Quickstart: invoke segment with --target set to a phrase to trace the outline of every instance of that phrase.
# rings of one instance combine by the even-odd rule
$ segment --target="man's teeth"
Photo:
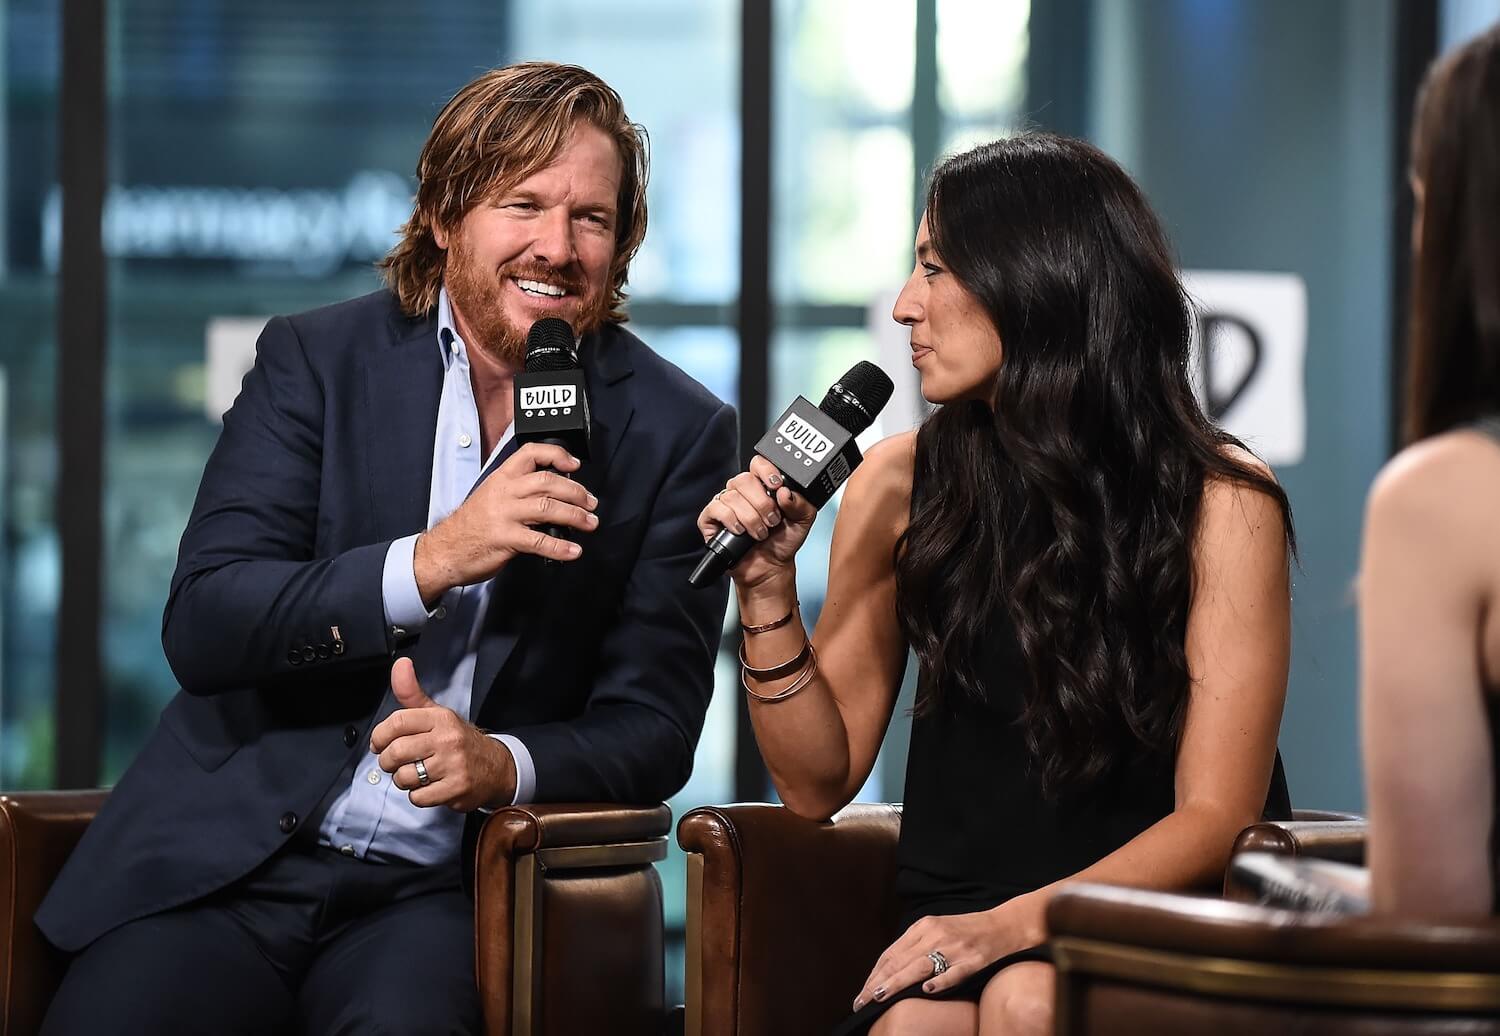
[[[566,293],[563,288],[537,281],[516,278],[515,283],[523,290],[530,294],[556,298],[562,298]]]

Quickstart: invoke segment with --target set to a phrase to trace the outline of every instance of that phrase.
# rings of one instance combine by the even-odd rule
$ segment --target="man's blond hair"
[[[645,235],[647,222],[646,190],[649,158],[645,129],[629,120],[618,92],[582,67],[545,62],[528,62],[491,70],[462,88],[439,113],[418,160],[415,210],[401,229],[401,240],[378,265],[407,315],[420,316],[436,307],[447,255],[434,239],[435,226],[452,233],[469,211],[553,163],[578,124],[595,125],[615,142],[622,164],[606,320],[623,322],[628,268]]]

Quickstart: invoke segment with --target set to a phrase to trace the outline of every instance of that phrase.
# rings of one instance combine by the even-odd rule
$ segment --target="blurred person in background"
[[[419,160],[416,208],[384,266],[388,290],[270,323],[207,466],[183,540],[164,618],[163,647],[182,688],[63,870],[36,918],[44,934],[74,957],[46,1022],[47,1033],[471,1033],[480,1031],[472,899],[464,887],[483,810],[530,801],[661,802],[686,782],[707,708],[728,585],[697,591],[685,584],[700,548],[694,521],[700,505],[736,468],[735,413],[623,328],[627,270],[646,232],[646,142],[610,86],[581,68],[536,62],[487,72],[463,88],[439,114]],[[551,316],[572,325],[594,417],[587,459],[535,442],[516,449],[511,395],[532,323]]]
[[[758,457],[698,518],[705,539],[727,525],[760,541],[732,572],[745,632],[743,675],[757,739],[783,802],[799,815],[824,820],[847,804],[869,775],[890,721],[909,646],[920,664],[897,862],[905,929],[876,962],[841,1032],[991,1034],[1050,1031],[1053,973],[1045,949],[1045,907],[1058,885],[1078,879],[1164,889],[1210,888],[1221,880],[1236,833],[1265,815],[1287,818],[1291,811],[1275,748],[1288,676],[1292,526],[1287,498],[1266,467],[1204,416],[1189,381],[1189,310],[1161,226],[1138,189],[1118,165],[1086,142],[1028,133],[949,158],[934,172],[916,242],[916,265],[893,310],[909,331],[923,397],[942,406],[916,431],[880,442],[849,481],[835,526],[825,607],[811,638],[798,615],[795,558],[816,514]]]
[[[1370,827],[1368,853],[1374,910],[1451,917],[1493,914],[1496,902],[1496,768],[1500,761],[1500,379],[1500,29],[1499,25],[1434,64],[1419,94],[1413,128],[1411,182],[1415,198],[1411,313],[1404,438],[1408,445],[1379,473],[1368,498],[1359,581],[1362,731]]]

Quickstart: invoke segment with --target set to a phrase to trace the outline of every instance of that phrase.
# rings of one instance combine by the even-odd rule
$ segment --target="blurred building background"
[[[1409,199],[1403,185],[1409,109],[1416,78],[1434,54],[1500,18],[1500,0],[888,0],[459,0],[423,6],[395,1],[127,0],[72,4],[71,0],[7,0],[0,13],[0,789],[114,781],[176,687],[160,651],[159,622],[179,538],[236,369],[236,323],[321,305],[376,288],[373,267],[409,211],[416,155],[438,107],[480,69],[530,57],[580,62],[611,82],[652,137],[651,230],[631,277],[633,329],[740,410],[749,441],[796,392],[814,397],[857,358],[882,359],[891,293],[906,278],[924,174],[941,155],[1027,125],[1087,136],[1125,163],[1163,215],[1185,270],[1282,274],[1304,294],[1297,390],[1283,419],[1302,422],[1302,446],[1276,466],[1293,502],[1300,539],[1292,678],[1281,744],[1296,803],[1360,809],[1353,594],[1363,493],[1392,447]],[[726,652],[695,772],[673,808],[771,795],[741,712],[731,652]],[[63,187],[101,208],[98,270],[64,261]],[[865,798],[901,798],[906,721],[899,713]],[[804,610],[817,617],[831,519],[822,519],[801,572]],[[80,348],[59,332],[66,315],[94,306],[105,330]],[[92,463],[62,463],[66,444],[102,422],[103,448]],[[64,139],[104,163],[102,191],[60,158]],[[681,866],[664,864],[669,922],[681,931]],[[64,62],[93,35],[104,60]],[[894,407],[887,431],[919,411],[912,397]]]

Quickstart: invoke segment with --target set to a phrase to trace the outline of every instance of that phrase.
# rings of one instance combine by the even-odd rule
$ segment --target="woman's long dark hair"
[[[1410,443],[1494,412],[1500,405],[1500,29],[1499,25],[1433,65],[1419,95],[1413,134],[1413,173],[1422,186],[1422,212],[1414,265],[1404,437]]]
[[[984,697],[980,666],[990,619],[1000,607],[1009,612],[1029,674],[1022,720],[1035,771],[1047,792],[1090,786],[1129,760],[1173,758],[1190,690],[1184,635],[1193,588],[1191,552],[1206,478],[1229,478],[1273,497],[1282,512],[1289,549],[1293,534],[1287,497],[1276,483],[1225,453],[1239,442],[1206,419],[1191,389],[1189,308],[1160,225],[1135,184],[1116,163],[1086,142],[1044,134],[1028,134],[982,146],[945,161],[933,174],[926,201],[931,239],[943,265],[981,304],[999,334],[1003,358],[994,385],[994,403],[957,402],[938,408],[917,433],[914,513],[897,549],[897,609],[903,629],[922,665],[917,712],[937,708],[950,693]]]

